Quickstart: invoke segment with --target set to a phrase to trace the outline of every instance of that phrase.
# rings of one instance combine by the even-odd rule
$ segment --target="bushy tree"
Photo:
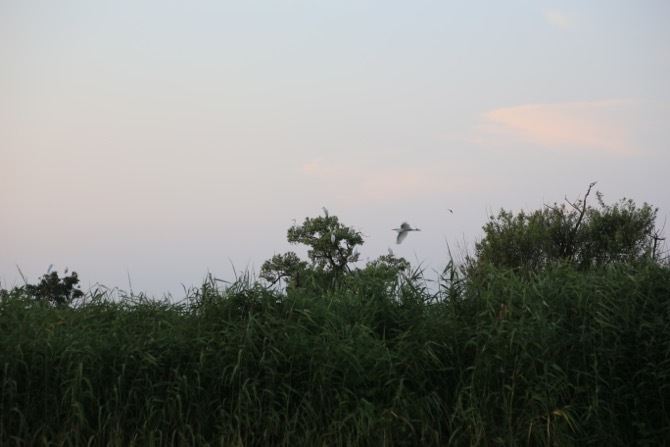
[[[327,217],[306,218],[303,225],[290,227],[287,234],[288,242],[294,244],[300,243],[309,246],[308,255],[313,267],[317,270],[335,276],[339,275],[347,270],[349,263],[357,262],[359,258],[357,247],[363,245],[364,241],[360,232],[351,227],[341,224],[336,216],[325,216]]]
[[[641,207],[637,207],[633,200],[624,198],[613,205],[604,204],[602,193],[597,192],[597,198],[600,208],[589,208],[588,213],[588,225],[585,230],[584,251],[581,258],[589,264],[607,264],[615,262],[634,262],[645,259],[659,260],[661,255],[659,248],[659,242],[663,241],[659,231],[655,228],[655,224],[658,208],[653,208],[645,202]]]
[[[308,263],[300,259],[295,252],[289,252],[285,254],[275,255],[270,259],[264,262],[261,268],[260,277],[268,281],[273,285],[283,280],[289,281],[289,285],[300,285],[300,277],[301,273],[306,271]]]
[[[27,284],[17,289],[23,294],[43,302],[58,306],[63,306],[71,303],[74,299],[81,298],[84,294],[78,286],[79,280],[77,273],[73,271],[68,277],[66,269],[66,274],[61,278],[56,271],[48,273],[43,276],[38,284]]]
[[[361,232],[340,222],[337,216],[328,215],[324,217],[306,218],[302,225],[294,225],[287,230],[287,241],[292,244],[302,244],[309,247],[308,254],[309,262],[301,260],[296,253],[291,251],[284,254],[275,255],[261,266],[260,277],[274,285],[283,280],[289,289],[319,288],[324,289],[331,289],[345,278],[375,277],[384,283],[395,280],[401,272],[409,268],[409,263],[405,260],[389,254],[367,263],[364,269],[355,269],[351,267],[360,259],[359,247],[365,243]]]
[[[289,243],[306,245],[311,248],[307,251],[310,263],[303,261],[293,252],[274,256],[269,260],[265,261],[261,267],[260,277],[274,284],[282,280],[286,280],[289,287],[301,287],[308,281],[331,284],[339,277],[350,269],[348,264],[357,262],[360,255],[357,248],[364,243],[361,233],[352,227],[348,227],[340,223],[336,215],[313,218],[306,218],[302,225],[294,225],[287,230],[287,239]]]
[[[605,204],[602,193],[596,192],[598,207],[587,205],[587,198],[595,183],[591,183],[583,199],[572,202],[565,198],[566,203],[549,205],[531,212],[521,211],[517,214],[501,209],[497,216],[492,216],[483,227],[484,237],[476,243],[474,257],[467,257],[464,269],[468,275],[475,275],[488,266],[514,270],[524,274],[536,273],[558,262],[568,262],[580,269],[622,262],[628,263],[659,259],[659,242],[663,240],[655,228],[655,221],[658,209],[646,203],[639,207],[630,199],[625,198],[612,205]]]

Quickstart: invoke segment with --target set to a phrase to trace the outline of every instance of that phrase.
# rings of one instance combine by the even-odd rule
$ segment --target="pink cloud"
[[[483,141],[520,140],[542,146],[548,146],[563,150],[590,149],[625,155],[633,153],[630,141],[630,129],[620,113],[631,103],[619,100],[609,100],[594,102],[580,102],[561,104],[529,104],[497,109],[484,113],[481,122],[475,126],[475,137],[470,137]]]

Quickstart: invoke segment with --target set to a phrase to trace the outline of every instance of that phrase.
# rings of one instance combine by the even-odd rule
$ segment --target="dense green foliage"
[[[0,445],[35,446],[117,446],[210,445],[214,446],[373,445],[391,446],[588,445],[670,445],[670,267],[653,256],[649,243],[656,211],[645,205],[639,209],[629,200],[607,207],[599,196],[600,210],[588,208],[584,202],[572,204],[576,214],[556,205],[530,215],[503,213],[484,227],[486,236],[477,246],[477,257],[460,270],[450,262],[434,286],[405,260],[388,254],[356,269],[363,234],[340,223],[336,216],[317,217],[287,230],[288,241],[308,245],[308,262],[291,252],[271,258],[261,268],[262,284],[244,276],[222,290],[212,278],[181,303],[151,301],[141,296],[115,300],[103,292],[80,293],[76,274],[62,278],[54,271],[38,283],[0,292]]]
[[[587,205],[587,199],[593,184],[591,184],[583,200],[552,205],[530,212],[522,211],[516,214],[502,209],[497,216],[492,216],[484,226],[484,238],[475,244],[475,256],[467,260],[465,268],[468,276],[475,276],[480,268],[490,265],[512,269],[523,275],[536,273],[556,263],[569,262],[582,271],[595,266],[610,265],[622,262],[631,263],[658,260],[660,256],[659,243],[663,240],[655,228],[657,210],[645,202],[640,208],[631,199],[623,199],[613,205],[606,205],[601,194],[596,192],[598,207]]]
[[[302,225],[293,225],[287,232],[287,241],[292,244],[301,244],[309,246],[308,255],[310,263],[300,260],[294,252],[274,256],[261,266],[260,276],[274,285],[284,279],[288,288],[320,290],[333,287],[347,273],[351,273],[350,265],[356,263],[359,259],[358,247],[364,244],[361,233],[340,223],[338,217],[326,215],[326,217],[306,218]]]
[[[189,303],[109,302],[101,298],[73,307],[50,307],[18,293],[6,294],[0,303],[0,360],[2,383],[0,403],[0,445],[486,445],[668,445],[670,439],[670,270],[653,264],[581,271],[562,265],[522,282],[512,271],[489,270],[487,282],[467,290],[459,289],[459,282],[448,282],[433,296],[416,280],[406,279],[383,288],[367,286],[371,278],[352,279],[347,285],[319,296],[284,294],[241,281],[222,291],[205,286]]]
[[[65,275],[61,278],[57,271],[50,272],[42,276],[38,284],[28,284],[14,289],[14,292],[29,297],[31,297],[43,303],[52,305],[61,306],[69,304],[73,301],[84,296],[78,285],[79,281],[77,273],[73,271],[68,277],[66,268]],[[9,296],[9,291],[5,290],[0,290],[0,297]]]

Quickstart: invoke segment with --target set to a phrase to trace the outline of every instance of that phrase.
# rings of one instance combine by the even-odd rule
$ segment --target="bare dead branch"
[[[566,253],[571,261],[575,250],[574,243],[577,233],[580,228],[587,209],[587,199],[593,187],[598,182],[592,182],[589,186],[585,195],[583,201],[577,200],[574,202],[570,202],[566,197],[565,199],[573,208],[579,212],[579,216],[575,225],[570,233],[568,240],[568,253]]]
[[[652,236],[653,240],[652,257],[653,260],[657,260],[657,252],[660,243],[666,240],[665,236],[664,238],[659,235],[663,234],[665,227],[666,221],[664,218],[664,222],[662,227],[660,230],[656,230]]]

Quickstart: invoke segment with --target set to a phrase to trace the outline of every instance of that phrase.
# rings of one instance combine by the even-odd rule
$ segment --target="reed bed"
[[[491,269],[477,284],[454,280],[453,271],[438,292],[431,292],[419,275],[388,284],[353,276],[336,287],[321,291],[277,291],[243,280],[221,290],[207,284],[182,303],[132,299],[108,300],[103,294],[71,307],[51,307],[17,293],[5,293],[0,301],[0,445],[33,446],[296,446],[347,446],[632,445],[670,445],[670,269],[651,264],[579,272],[562,265],[527,280],[511,272]]]

